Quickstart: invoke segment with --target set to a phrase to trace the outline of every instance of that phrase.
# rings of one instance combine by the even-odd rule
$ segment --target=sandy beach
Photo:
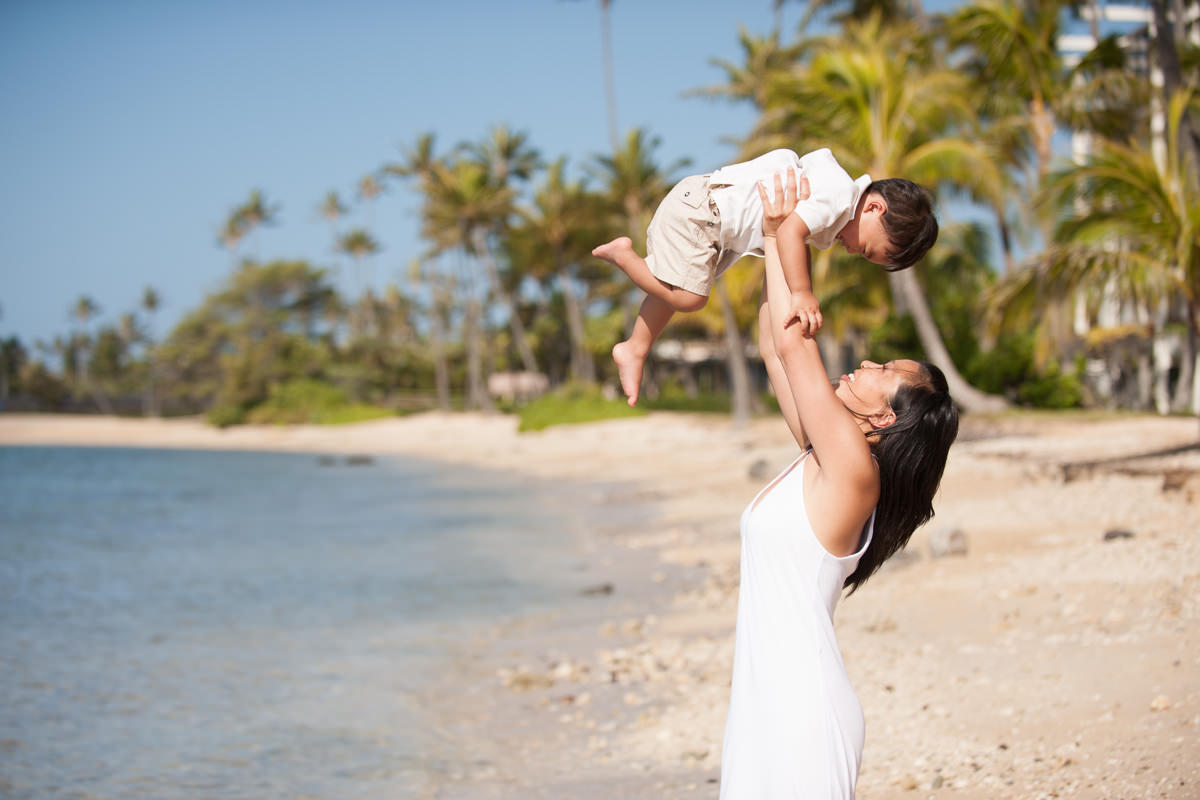
[[[888,566],[837,608],[837,630],[845,662],[864,708],[867,734],[859,798],[1200,798],[1200,431],[1194,418],[1043,416],[966,419],[935,505],[937,515]],[[0,444],[271,450],[341,454],[408,454],[589,486],[590,518],[613,520],[589,533],[587,570],[579,575],[584,610],[504,620],[476,641],[463,643],[455,668],[424,700],[441,747],[461,765],[435,796],[441,798],[716,798],[731,663],[738,580],[738,516],[751,497],[799,452],[779,419],[763,418],[736,430],[725,417],[662,414],[518,434],[512,416],[435,413],[342,426],[212,428],[200,421],[0,414]]]

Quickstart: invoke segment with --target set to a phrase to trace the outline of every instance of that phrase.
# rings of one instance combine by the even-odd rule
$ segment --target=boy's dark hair
[[[871,182],[865,193],[878,193],[887,202],[887,209],[882,218],[882,226],[896,252],[892,256],[888,271],[898,271],[912,266],[922,258],[938,239],[938,223],[933,213],[933,195],[923,187],[903,178],[890,178]]]

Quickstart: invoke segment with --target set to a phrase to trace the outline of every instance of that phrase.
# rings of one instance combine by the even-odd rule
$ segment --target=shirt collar
[[[854,180],[854,191],[851,206],[851,214],[853,215],[857,209],[858,203],[862,196],[873,181],[869,174],[865,174]]]

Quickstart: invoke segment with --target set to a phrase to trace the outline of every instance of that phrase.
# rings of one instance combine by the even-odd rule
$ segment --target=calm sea
[[[376,458],[368,464],[298,454],[14,447],[0,449],[0,798],[403,798],[424,796],[440,781],[428,753],[416,692],[446,669],[449,655],[471,626],[577,598],[578,520],[550,487],[491,473],[394,458]]]

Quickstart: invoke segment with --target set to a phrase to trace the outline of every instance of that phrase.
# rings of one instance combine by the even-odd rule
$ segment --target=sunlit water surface
[[[452,764],[431,756],[428,713],[415,700],[423,685],[443,674],[453,649],[475,627],[527,609],[572,602],[571,563],[578,555],[567,499],[546,487],[491,473],[381,457],[367,464],[296,454],[17,447],[0,449],[0,797],[194,798],[405,798],[426,796]]]

